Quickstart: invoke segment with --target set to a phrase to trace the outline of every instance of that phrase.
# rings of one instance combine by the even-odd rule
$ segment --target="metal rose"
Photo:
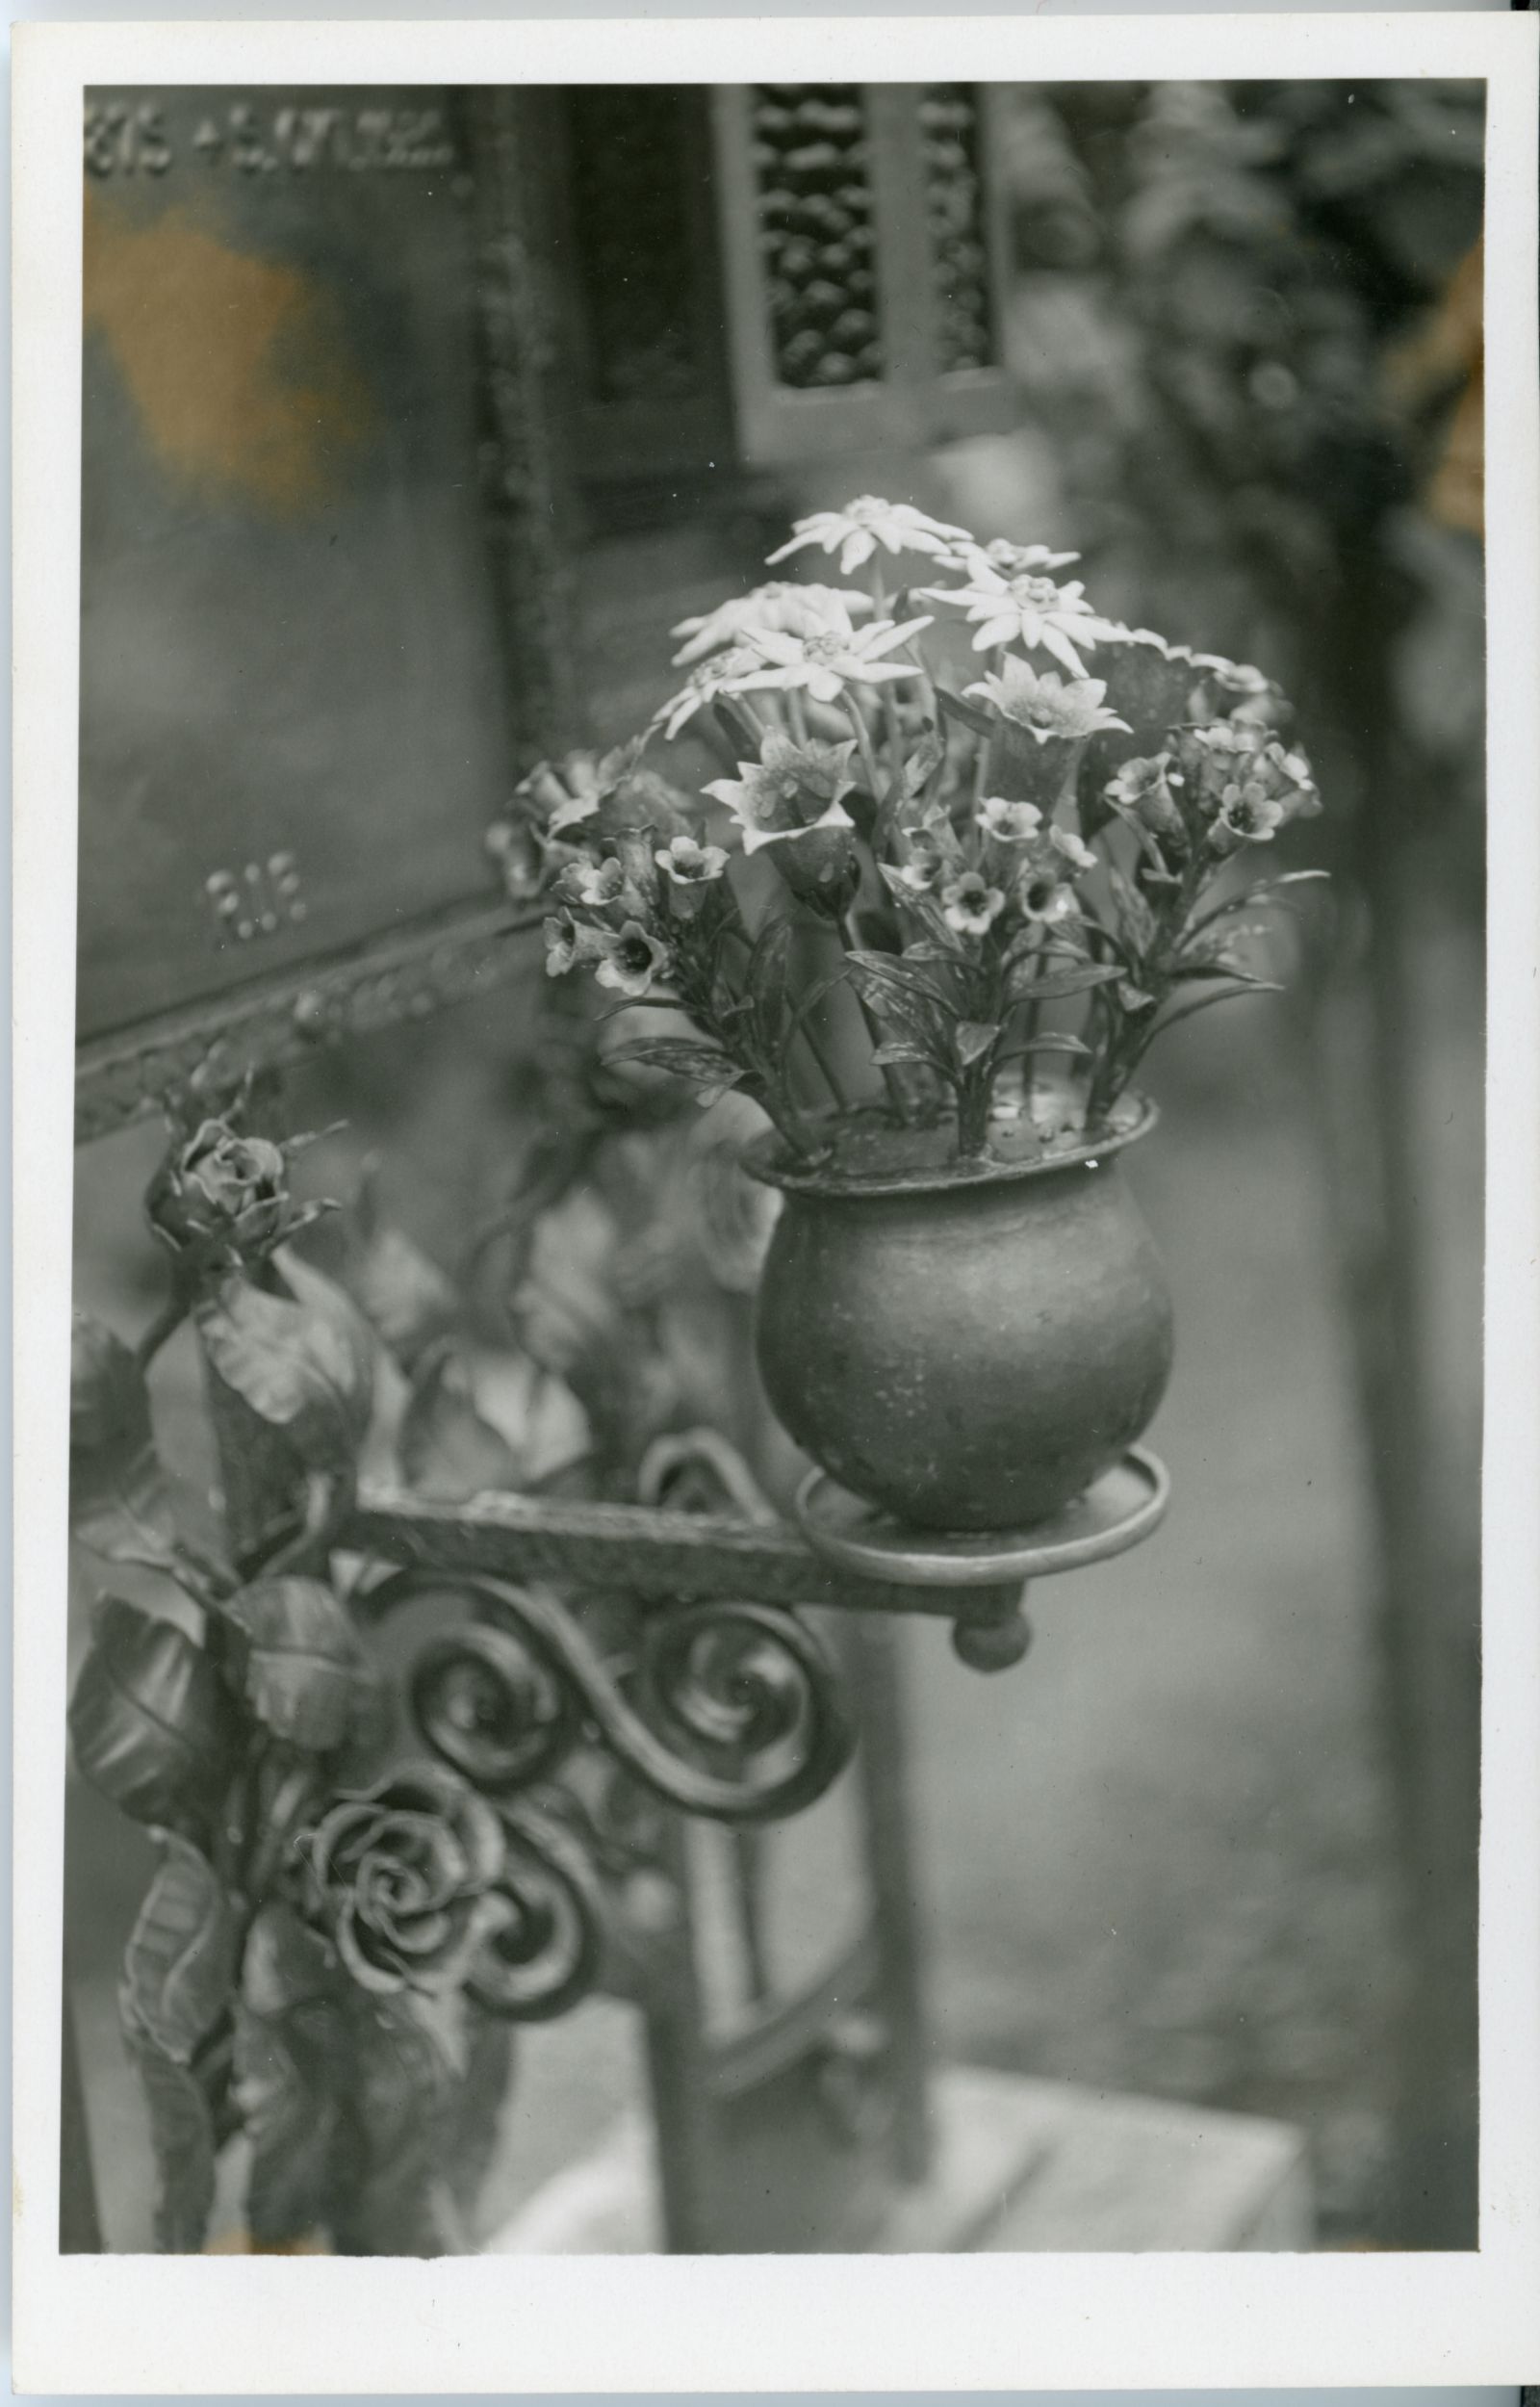
[[[448,1991],[459,1986],[489,1936],[508,1920],[512,1908],[494,1889],[504,1866],[502,1826],[494,1809],[451,1771],[426,1760],[399,1767],[366,1791],[342,1796],[297,1842],[304,1911],[333,1941],[348,1973],[359,1985],[377,1994]]]
[[[305,1140],[291,1140],[283,1146],[241,1133],[227,1119],[209,1118],[179,1147],[173,1147],[149,1188],[145,1206],[154,1232],[179,1255],[194,1260],[231,1264],[260,1260],[324,1207],[317,1205],[295,1206],[288,1188],[288,1160]]]

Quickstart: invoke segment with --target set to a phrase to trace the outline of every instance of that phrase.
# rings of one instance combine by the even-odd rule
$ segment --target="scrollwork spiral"
[[[716,1776],[736,1785],[741,1801],[732,1818],[749,1820],[792,1813],[820,1795],[848,1758],[855,1739],[834,1667],[815,1635],[792,1615],[778,1608],[739,1603],[709,1603],[654,1615],[644,1625],[638,1669],[637,1698],[648,1721],[666,1742],[701,1758]]]
[[[549,1775],[580,1737],[581,1699],[571,1683],[507,1630],[478,1622],[428,1643],[417,1654],[409,1680],[414,1719],[430,1747],[477,1788],[492,1796],[506,1795]]]
[[[558,1597],[549,1591],[422,1566],[397,1572],[367,1592],[358,1607],[372,1621],[403,1604],[452,1593],[470,1602],[477,1620],[428,1643],[420,1656],[412,1695],[428,1744],[480,1787],[501,1796],[546,1775],[578,1734],[597,1741],[659,1797],[691,1812],[729,1822],[767,1821],[795,1813],[823,1794],[851,1757],[856,1730],[834,1660],[818,1636],[788,1608],[729,1601],[648,1610],[643,1618],[635,1665],[624,1673],[604,1658]]]
[[[506,1853],[498,1892],[513,1909],[511,1919],[486,1943],[468,1980],[469,1992],[482,2008],[505,2020],[527,2022],[554,2019],[593,1988],[603,1964],[604,1924],[603,1900],[591,1864],[580,1843],[556,1821],[525,1804],[501,1809]]]

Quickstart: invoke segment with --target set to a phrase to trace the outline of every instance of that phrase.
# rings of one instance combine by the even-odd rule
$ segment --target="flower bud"
[[[163,1163],[146,1196],[146,1210],[154,1232],[177,1254],[204,1260],[232,1262],[262,1258],[301,1221],[288,1193],[285,1150],[266,1140],[242,1135],[224,1120],[210,1118]]]

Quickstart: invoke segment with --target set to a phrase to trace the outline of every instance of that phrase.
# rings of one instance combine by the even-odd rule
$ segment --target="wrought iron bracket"
[[[1142,1449],[1131,1454],[1053,1522],[1029,1533],[953,1538],[901,1530],[814,1474],[797,1498],[798,1527],[777,1517],[492,1493],[449,1504],[367,1485],[330,1542],[378,1567],[352,1591],[353,1612],[370,1627],[408,1605],[456,1601],[470,1616],[439,1626],[416,1648],[404,1682],[413,1721],[430,1749],[497,1804],[519,1846],[508,1892],[519,1910],[496,1969],[498,2010],[525,2020],[560,2012],[604,1975],[606,1925],[598,1878],[606,1853],[627,1862],[624,1833],[612,1849],[576,1766],[690,1814],[743,1826],[795,1815],[826,1792],[852,1757],[858,1727],[835,1654],[803,1612],[886,1616],[914,1613],[950,1620],[954,1650],[971,1669],[992,1672],[1019,1662],[1031,1642],[1023,1606],[1028,1578],[1070,1569],[1138,1544],[1164,1517],[1169,1488],[1163,1465]],[[604,1600],[624,1600],[627,1636],[618,1649],[603,1638]]]

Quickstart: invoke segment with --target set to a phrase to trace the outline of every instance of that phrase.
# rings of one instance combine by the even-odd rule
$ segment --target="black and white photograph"
[[[478,2299],[537,2298],[552,2260],[931,2260],[1088,2261],[1088,2299],[1129,2260],[1332,2260],[1345,2282],[1472,2280],[1535,2258],[1533,2167],[1503,2188],[1492,2123],[1529,2124],[1535,2038],[1483,2039],[1525,1997],[1491,1972],[1492,1695],[1531,1695],[1536,1596],[1483,1554],[1483,1481],[1528,1544],[1506,1436],[1535,1428],[1531,1394],[1494,1420],[1488,1338],[1522,1381],[1534,1289],[1483,1287],[1507,1209],[1486,1141],[1533,1126],[1535,1033],[1488,1002],[1489,905],[1533,926],[1533,774],[1488,717],[1532,687],[1533,560],[1503,602],[1487,557],[1534,502],[1533,393],[1504,386],[1511,484],[1493,470],[1498,247],[1533,330],[1533,235],[1493,183],[1500,66],[1533,105],[1533,40],[1348,67],[1277,73],[1270,46],[1085,42],[1083,70],[899,81],[882,27],[848,21],[839,82],[665,79],[637,39],[561,80],[513,39],[504,72],[416,70],[324,77],[294,26],[210,78],[167,41],[165,74],[80,78],[78,392],[59,393],[78,498],[78,662],[52,702],[75,783],[46,796],[74,930],[58,987],[56,1258],[36,1343],[68,1365],[68,1512],[40,1538],[57,1588],[20,1598],[49,1658],[46,1818],[63,1835],[29,1944],[60,2003],[37,2109],[51,2139],[43,2251],[67,2261],[172,2258],[477,2261]],[[320,2296],[342,2265],[209,2268],[209,2298]],[[1498,2377],[1492,2347],[1406,2378]]]

